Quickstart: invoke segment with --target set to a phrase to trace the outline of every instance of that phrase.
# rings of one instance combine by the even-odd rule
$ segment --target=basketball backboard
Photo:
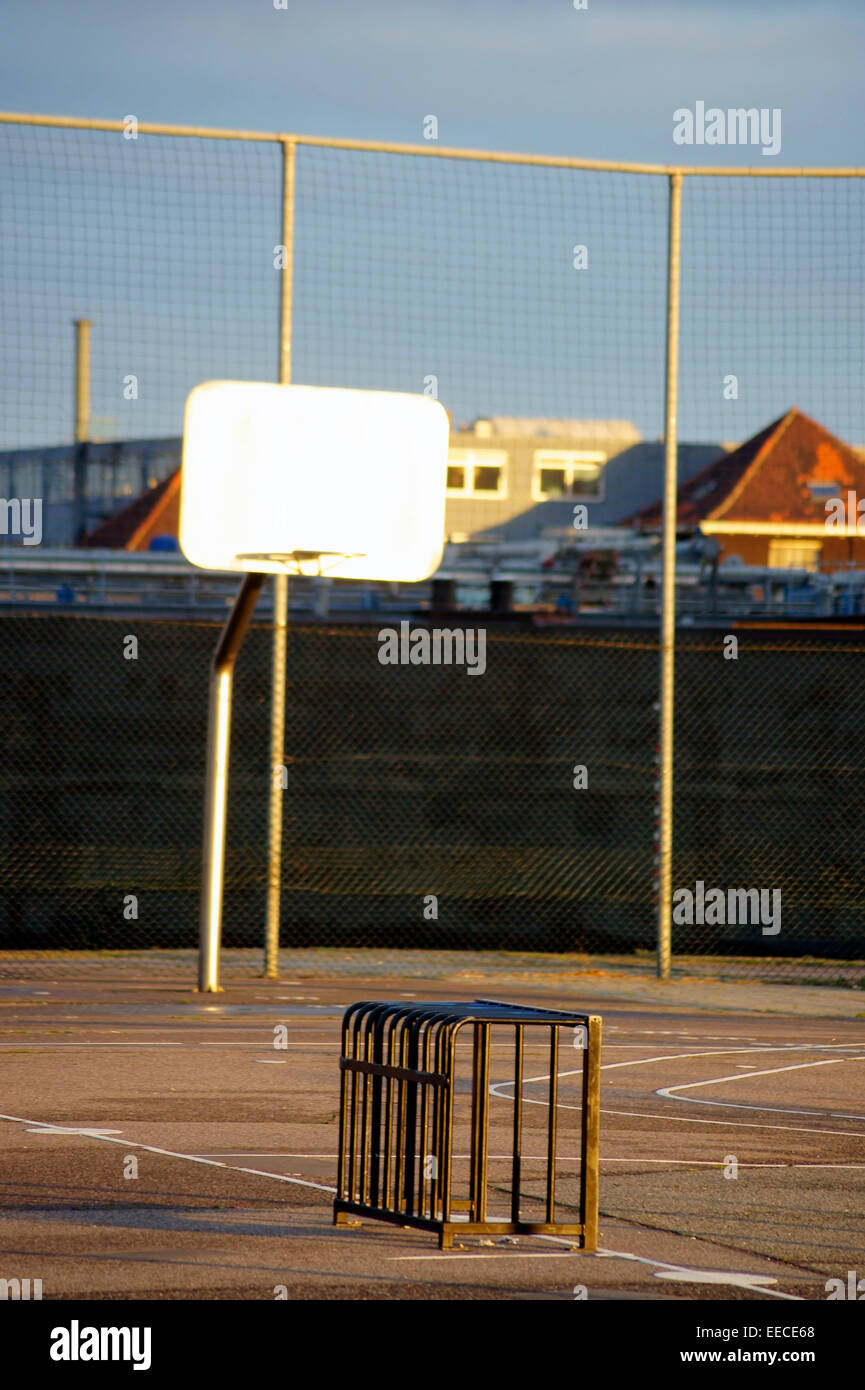
[[[192,563],[205,569],[320,574],[341,578],[414,582],[430,576],[441,563],[449,423],[443,407],[432,398],[404,393],[222,381],[199,384],[187,398],[184,429],[179,538],[182,551]]]

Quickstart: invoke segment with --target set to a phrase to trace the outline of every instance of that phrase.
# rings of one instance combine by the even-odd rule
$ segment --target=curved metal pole
[[[231,707],[234,663],[260,592],[264,577],[262,573],[247,573],[223,628],[211,664],[203,851],[198,990],[202,992],[218,992],[225,846]]]

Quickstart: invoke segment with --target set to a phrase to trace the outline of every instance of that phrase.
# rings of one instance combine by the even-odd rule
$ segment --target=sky
[[[865,10],[860,2],[703,3],[546,0],[318,0],[276,8],[271,0],[6,2],[0,76],[6,111],[424,143],[425,120],[436,117],[439,145],[666,164],[841,166],[862,163],[865,87],[861,79]],[[630,419],[649,438],[662,429],[666,180],[636,175],[576,174],[300,149],[295,284],[295,381],[419,391],[431,375],[456,419],[496,413]],[[0,126],[0,182],[7,223],[0,274],[6,331],[0,380],[0,447],[63,442],[69,435],[73,317],[93,318],[93,397],[99,437],[178,435],[186,391],[209,376],[273,379],[278,298],[271,257],[279,223],[279,151],[272,146],[119,137]],[[862,298],[864,181],[689,179],[683,196],[682,438],[741,440],[795,403],[856,444],[865,442],[860,386],[865,370]],[[753,146],[678,144],[673,113],[698,104],[765,109],[781,142],[777,157]],[[139,395],[128,400],[120,386],[132,375]],[[576,245],[587,247],[587,266],[572,264]]]
[[[442,144],[651,162],[671,162],[672,111],[701,99],[708,105],[782,108],[784,163],[854,164],[861,160],[865,110],[861,65],[865,41],[865,9],[858,0],[588,0],[588,9],[576,11],[571,0],[293,0],[279,10],[268,0],[51,0],[6,0],[0,70],[5,109],[114,119],[132,112],[141,119],[398,141],[419,140],[424,114],[437,114]],[[745,162],[746,150],[724,150],[727,162]],[[697,152],[684,148],[681,163]]]

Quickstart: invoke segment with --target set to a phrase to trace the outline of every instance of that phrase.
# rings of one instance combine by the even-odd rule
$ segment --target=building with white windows
[[[492,417],[452,430],[447,482],[446,529],[449,540],[461,541],[482,533],[510,540],[540,539],[546,532],[571,527],[575,503],[586,504],[590,526],[615,525],[626,515],[653,503],[663,490],[664,447],[661,441],[645,441],[630,421]],[[721,444],[679,444],[679,478],[688,479],[722,452]]]

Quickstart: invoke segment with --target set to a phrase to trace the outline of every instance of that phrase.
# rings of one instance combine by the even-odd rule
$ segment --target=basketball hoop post
[[[264,581],[264,573],[248,572],[244,577],[230,613],[223,628],[211,662],[202,873],[202,886],[198,991],[203,992],[219,992],[219,960],[220,954],[231,712],[234,664]]]
[[[219,973],[221,943],[229,756],[234,665],[265,578],[264,572],[251,571],[246,574],[221,633],[211,664],[203,847],[198,992],[220,992]],[[326,555],[332,564],[337,559],[352,558],[329,552],[295,550],[286,554],[253,554],[238,556],[242,560],[276,562],[286,566],[279,580],[294,566],[299,574],[303,564],[317,564],[319,575]],[[277,979],[278,928],[276,933],[268,932],[266,956],[266,974]],[[274,671],[279,706],[284,700],[284,686],[277,680],[278,668]],[[273,867],[269,865],[269,909],[272,901]]]
[[[198,991],[218,992],[219,982],[233,673],[235,660],[267,573],[276,575],[284,595],[288,575],[317,575],[350,580],[417,583],[437,570],[442,555],[449,418],[437,400],[415,394],[212,380],[192,389],[185,410],[179,536],[182,553],[198,568],[245,575],[212,657],[210,672]],[[268,866],[268,922],[265,969],[268,978],[277,978],[282,819],[281,790],[271,806]],[[282,716],[285,631],[278,601],[275,613],[275,705],[271,747],[282,763]]]

